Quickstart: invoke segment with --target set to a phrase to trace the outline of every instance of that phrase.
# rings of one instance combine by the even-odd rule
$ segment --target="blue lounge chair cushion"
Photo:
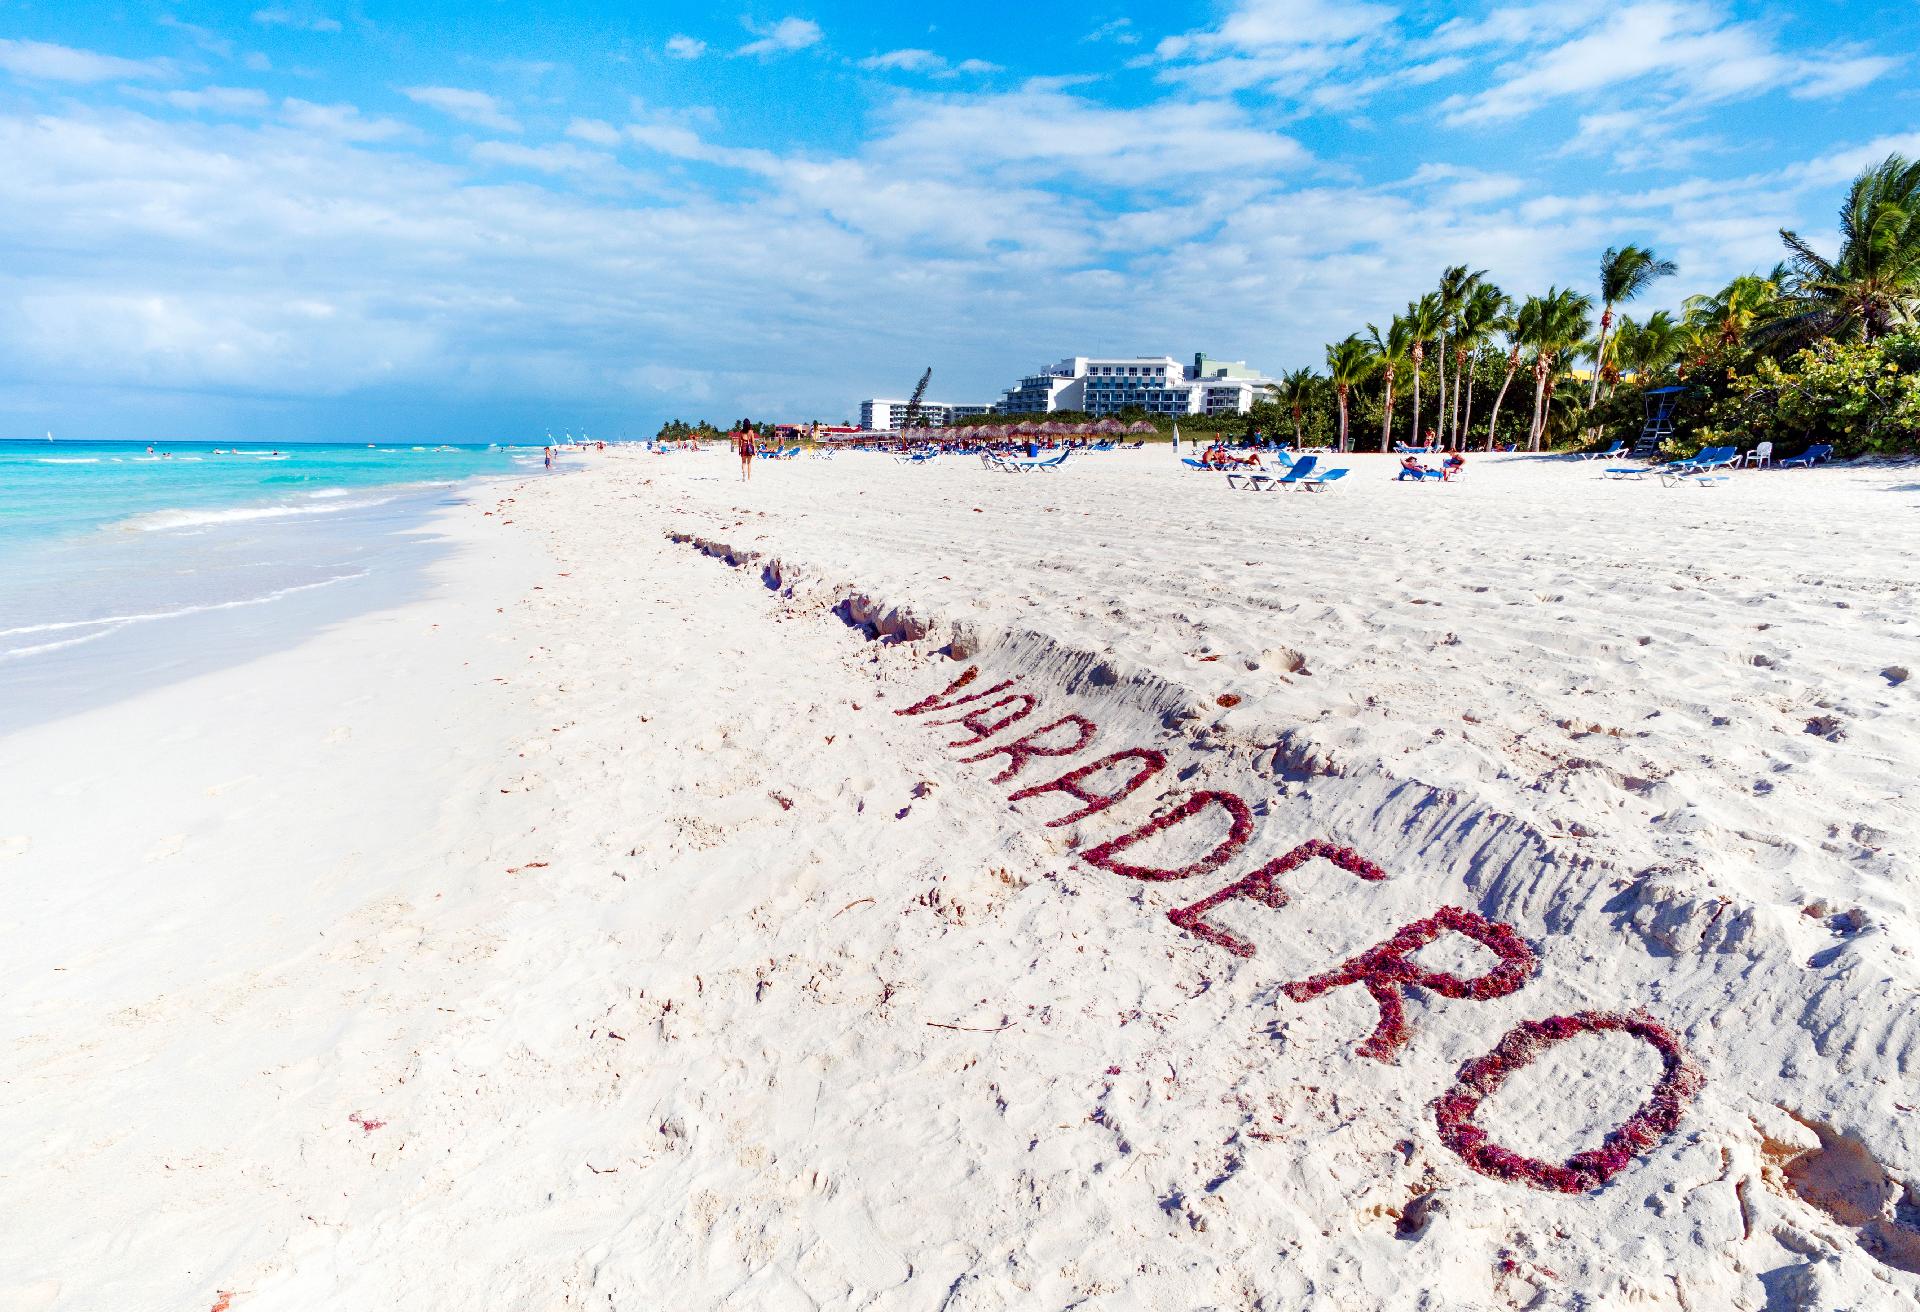
[[[1299,458],[1282,478],[1276,480],[1275,486],[1291,486],[1305,481],[1311,476],[1319,458],[1313,455],[1307,455]]]

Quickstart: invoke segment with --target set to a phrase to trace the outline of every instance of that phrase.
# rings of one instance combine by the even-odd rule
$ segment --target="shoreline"
[[[1792,1271],[1844,1304],[1920,1290],[1901,1226],[1823,1213],[1778,1167],[1871,1160],[1898,1176],[1914,1158],[1913,1120],[1895,1108],[1913,1023],[1881,978],[1912,981],[1910,848],[1911,686],[1891,681],[1910,584],[1873,568],[1917,523],[1876,472],[1709,492],[1615,487],[1539,461],[1480,462],[1462,485],[1249,496],[1130,455],[1044,479],[844,457],[738,473],[732,461],[614,451],[579,479],[529,478],[463,510],[441,591],[227,672],[39,731],[0,776],[0,795],[35,797],[30,831],[0,826],[0,867],[19,891],[5,934],[9,1121],[29,1128],[0,1200],[22,1216],[16,1306],[218,1299],[235,1308],[549,1302],[560,1285],[623,1306],[966,1306],[1267,1299],[1394,1307],[1407,1287],[1498,1306],[1557,1289],[1662,1308],[1763,1305],[1762,1273]],[[1645,1008],[1703,1080],[1599,1190],[1569,1196],[1470,1169],[1433,1118],[1455,1075],[1523,1022]],[[1532,962],[1521,988],[1461,998],[1409,990],[1395,1061],[1355,1054],[1379,1016],[1359,987],[1298,999],[1281,986],[1313,978],[1447,905],[1514,928]],[[1588,1033],[1531,1056],[1472,1114],[1496,1141],[1557,1163],[1625,1123],[1661,1076],[1657,1049]],[[1166,758],[1148,784],[1069,824],[1070,797],[1008,794],[1124,749]],[[1209,869],[1167,879],[1238,831],[1230,816],[1139,832],[1198,793],[1232,795],[1246,810],[1246,837]],[[1002,780],[1009,740],[1076,715],[1096,736]],[[1250,871],[1322,840],[1285,871],[1283,906],[1251,896]],[[1484,975],[1483,949],[1442,937],[1432,965]]]
[[[272,563],[273,578],[255,584],[247,595],[162,596],[132,593],[102,615],[27,618],[0,635],[17,646],[0,652],[0,674],[9,690],[8,711],[0,714],[0,737],[62,717],[112,705],[188,678],[224,671],[368,614],[403,605],[426,594],[434,564],[456,546],[441,531],[495,483],[527,477],[525,470],[454,479],[337,486],[299,492],[310,504],[295,504],[288,492],[267,492],[253,502],[145,512],[49,545],[69,558],[86,558],[92,576],[117,570],[160,577],[226,570],[230,587],[246,584],[247,570],[209,556],[200,538],[206,532],[248,535],[249,551]],[[35,545],[30,544],[15,565],[30,571]],[[148,534],[182,535],[172,542],[128,538]],[[139,554],[124,560],[106,553],[115,547]],[[361,544],[346,552],[338,544],[356,537]]]

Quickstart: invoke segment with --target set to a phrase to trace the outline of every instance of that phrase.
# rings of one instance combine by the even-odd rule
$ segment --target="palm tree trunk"
[[[1446,366],[1447,358],[1447,340],[1445,332],[1438,334],[1439,351],[1436,363],[1437,383],[1437,407],[1435,428],[1444,444],[1447,437],[1447,400],[1448,396]]]
[[[1544,425],[1543,408],[1547,376],[1550,368],[1547,355],[1543,353],[1536,359],[1533,370],[1536,381],[1536,393],[1534,403],[1533,420],[1529,438],[1529,452],[1537,452],[1540,448],[1540,442]]]
[[[1457,361],[1455,377],[1456,381],[1455,392],[1456,409],[1454,414],[1453,435],[1456,448],[1464,449],[1471,423],[1472,395],[1477,369],[1478,348],[1469,357]],[[1464,371],[1466,377],[1464,411],[1464,421],[1460,405],[1462,387],[1459,381]]]
[[[1594,370],[1587,409],[1591,411],[1597,403],[1600,373],[1605,356],[1605,349],[1612,320],[1612,304],[1608,303],[1603,309],[1594,364]]]
[[[1389,374],[1385,387],[1383,422],[1380,440],[1380,451],[1384,453],[1389,450],[1394,394],[1393,380]]]
[[[1497,421],[1501,405],[1513,379],[1517,373],[1518,363],[1517,354],[1510,359],[1507,373],[1490,414],[1487,452],[1493,452],[1497,430]]]
[[[1337,386],[1337,394],[1339,429],[1339,448],[1342,453],[1346,453],[1348,449],[1348,385],[1343,383]]]
[[[1458,449],[1467,440],[1459,428],[1459,393],[1464,392],[1473,392],[1473,375],[1467,374],[1467,352],[1453,347],[1453,416],[1448,423],[1448,445]],[[1474,352],[1475,364],[1480,358],[1480,353]],[[1461,382],[1461,375],[1467,376],[1467,382]]]
[[[1409,445],[1418,445],[1422,442],[1419,430],[1419,419],[1421,408],[1421,372],[1424,356],[1424,347],[1416,342],[1413,348],[1413,402]],[[1383,451],[1387,449],[1384,445]]]

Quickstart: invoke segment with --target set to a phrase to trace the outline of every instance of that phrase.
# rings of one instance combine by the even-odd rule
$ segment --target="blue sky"
[[[1782,224],[1828,239],[1844,182],[1890,149],[1920,155],[1920,8],[1912,0],[1768,5],[1659,0],[1476,6],[1265,0],[1204,4],[634,6],[279,0],[242,4],[0,3],[0,435],[495,439],[571,427],[640,436],[672,416],[848,419],[866,395],[903,395],[930,364],[937,399],[990,401],[1023,370],[1070,353],[1208,353],[1275,369],[1319,360],[1323,343],[1400,308],[1451,262],[1486,268],[1510,292],[1589,283],[1604,246],[1639,240],[1680,262],[1668,301],[1775,262]]]

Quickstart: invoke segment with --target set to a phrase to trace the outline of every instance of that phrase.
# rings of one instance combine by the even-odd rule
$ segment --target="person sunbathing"
[[[1449,481],[1463,470],[1465,461],[1463,451],[1452,451],[1447,454],[1442,466],[1442,481]]]
[[[1209,447],[1203,457],[1203,462],[1218,470],[1230,466],[1257,468],[1263,468],[1258,452],[1243,457],[1234,455],[1220,443],[1216,442],[1213,446]]]
[[[1430,470],[1420,462],[1416,456],[1409,454],[1403,457],[1396,481],[1404,481],[1410,478],[1415,481],[1423,481],[1430,473],[1439,472]]]

